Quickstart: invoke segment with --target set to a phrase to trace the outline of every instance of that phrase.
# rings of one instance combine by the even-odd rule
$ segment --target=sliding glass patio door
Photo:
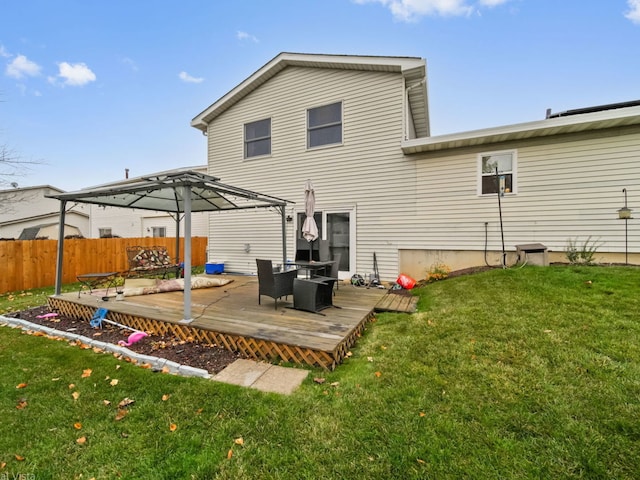
[[[333,258],[337,253],[341,254],[340,264],[339,268],[340,274],[340,278],[350,278],[355,271],[355,209],[347,208],[340,209],[330,209],[314,212],[314,218],[318,226],[319,237],[328,247],[329,258]],[[296,236],[297,248],[304,248],[307,243],[302,237],[302,226],[305,217],[304,212],[297,212],[297,216]]]

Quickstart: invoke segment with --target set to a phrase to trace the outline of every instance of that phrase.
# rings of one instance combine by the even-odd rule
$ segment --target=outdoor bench
[[[168,278],[169,274],[173,273],[177,279],[179,278],[182,266],[181,264],[173,262],[167,251],[166,247],[162,246],[143,247],[141,246],[131,246],[126,248],[129,265],[127,277],[132,277],[153,276],[162,275],[162,278]]]

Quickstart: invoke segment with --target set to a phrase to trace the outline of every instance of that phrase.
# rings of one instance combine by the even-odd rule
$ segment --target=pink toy
[[[58,313],[51,312],[46,314],[36,316],[36,318],[43,319],[51,318],[59,316],[58,315]]]
[[[147,336],[148,336],[148,334],[144,332],[137,331],[137,332],[132,333],[128,338],[127,342],[123,341],[122,340],[118,342],[118,345],[123,346],[130,346],[135,343],[139,341],[143,338]]]

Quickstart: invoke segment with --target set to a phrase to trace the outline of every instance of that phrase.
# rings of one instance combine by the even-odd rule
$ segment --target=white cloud
[[[73,86],[83,86],[96,80],[96,76],[92,70],[83,63],[70,64],[66,62],[58,63],[59,70],[58,77],[62,77],[64,85]],[[50,78],[51,83],[56,83],[57,78]]]
[[[4,57],[6,58],[11,57],[11,54],[8,52],[7,51],[4,46],[0,44],[0,57]]]
[[[200,83],[204,81],[204,78],[200,77],[193,77],[187,73],[183,71],[178,75],[181,80],[187,83]]]
[[[640,0],[626,0],[629,7],[629,11],[625,13],[625,17],[633,22],[633,23],[640,24]]]
[[[395,19],[402,21],[409,22],[418,20],[422,16],[434,15],[449,16],[466,16],[477,10],[477,6],[486,7],[494,7],[505,3],[511,0],[479,0],[470,2],[467,0],[353,0],[357,4],[374,3],[379,3],[388,8],[391,12]]]
[[[39,76],[41,69],[39,65],[32,61],[28,60],[26,56],[22,55],[17,55],[7,66],[5,71],[7,76],[9,76],[18,79],[24,78],[26,76]]]
[[[259,41],[257,37],[246,32],[242,31],[237,31],[236,37],[240,40],[242,41],[247,40],[252,41],[255,43],[259,43]]]

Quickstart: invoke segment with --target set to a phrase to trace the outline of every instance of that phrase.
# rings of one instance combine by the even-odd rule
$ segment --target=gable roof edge
[[[231,106],[273,77],[288,66],[298,66],[316,68],[332,68],[405,73],[415,76],[416,71],[426,78],[426,61],[418,57],[398,57],[347,55],[315,54],[307,54],[283,52],[279,54],[191,120],[191,126],[206,133],[208,123]]]

